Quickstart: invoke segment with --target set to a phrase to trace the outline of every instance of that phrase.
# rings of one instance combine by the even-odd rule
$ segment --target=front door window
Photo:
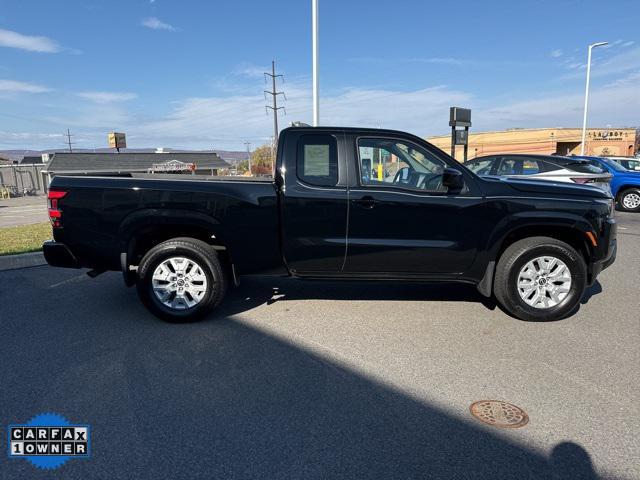
[[[391,139],[363,138],[358,141],[358,150],[361,186],[370,187],[396,187],[404,189],[431,192],[446,192],[447,188],[442,185],[443,172],[446,165],[432,154],[423,148],[410,143]]]

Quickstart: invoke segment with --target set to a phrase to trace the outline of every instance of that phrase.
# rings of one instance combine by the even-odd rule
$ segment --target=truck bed
[[[134,239],[139,243],[146,230],[161,228],[168,237],[179,235],[196,234],[218,239],[228,246],[238,269],[244,273],[260,273],[282,267],[282,259],[278,242],[278,217],[276,192],[272,180],[241,177],[215,179],[193,175],[144,174],[126,177],[57,176],[51,183],[51,190],[62,190],[69,193],[61,200],[62,228],[54,228],[54,240],[66,243],[83,267],[119,270],[121,254],[135,255]]]

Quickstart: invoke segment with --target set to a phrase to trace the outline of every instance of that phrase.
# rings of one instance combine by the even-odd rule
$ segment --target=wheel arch
[[[561,224],[562,225],[541,223],[535,224],[522,225],[512,230],[503,236],[495,253],[494,260],[497,261],[503,253],[509,246],[518,241],[526,238],[535,237],[548,237],[565,242],[571,246],[582,255],[586,263],[588,263],[593,253],[593,249],[589,244],[586,232],[592,230],[581,228],[577,225]]]
[[[509,246],[518,241],[526,238],[539,236],[550,237],[565,242],[577,250],[588,264],[593,253],[593,249],[589,244],[586,234],[593,230],[590,224],[583,218],[577,216],[573,217],[559,216],[530,218],[524,217],[516,218],[510,216],[495,230],[488,243],[488,253],[486,266],[482,277],[477,286],[480,293],[489,298],[493,290],[496,264],[503,253]],[[500,229],[500,226],[510,225],[517,224],[509,228]]]
[[[216,250],[221,263],[225,269],[233,270],[233,264],[221,226],[220,222],[215,218],[199,212],[191,212],[186,210],[162,209],[143,209],[132,213],[126,217],[120,225],[119,232],[121,257],[120,261],[126,284],[131,286],[135,281],[135,277],[130,268],[137,266],[144,255],[156,245],[173,238],[184,237],[197,239],[206,243]]]
[[[618,187],[618,190],[616,194],[616,201],[618,201],[621,199],[621,195],[626,191],[630,189],[633,189],[640,190],[640,185],[636,184],[623,184]]]

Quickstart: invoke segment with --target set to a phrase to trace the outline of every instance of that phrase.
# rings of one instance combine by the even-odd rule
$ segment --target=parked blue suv
[[[606,158],[587,156],[575,156],[578,158],[583,158],[591,161],[606,169],[612,176],[610,184],[612,194],[616,200],[619,209],[625,211],[636,212],[640,212],[640,172],[628,170],[616,162]]]

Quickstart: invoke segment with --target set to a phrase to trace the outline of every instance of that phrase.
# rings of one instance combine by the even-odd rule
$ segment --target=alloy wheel
[[[640,206],[640,195],[636,193],[630,193],[623,196],[622,202],[624,207],[631,210],[636,209]]]
[[[518,292],[521,298],[527,305],[539,309],[547,309],[555,306],[561,303],[567,296],[571,288],[572,280],[571,273],[567,265],[561,260],[552,256],[537,257],[525,264],[518,274],[517,285]]]
[[[152,288],[157,299],[168,308],[176,310],[186,310],[194,307],[202,301],[207,291],[208,281],[203,269],[197,262],[185,257],[172,257],[163,261],[156,267],[152,277]]]

